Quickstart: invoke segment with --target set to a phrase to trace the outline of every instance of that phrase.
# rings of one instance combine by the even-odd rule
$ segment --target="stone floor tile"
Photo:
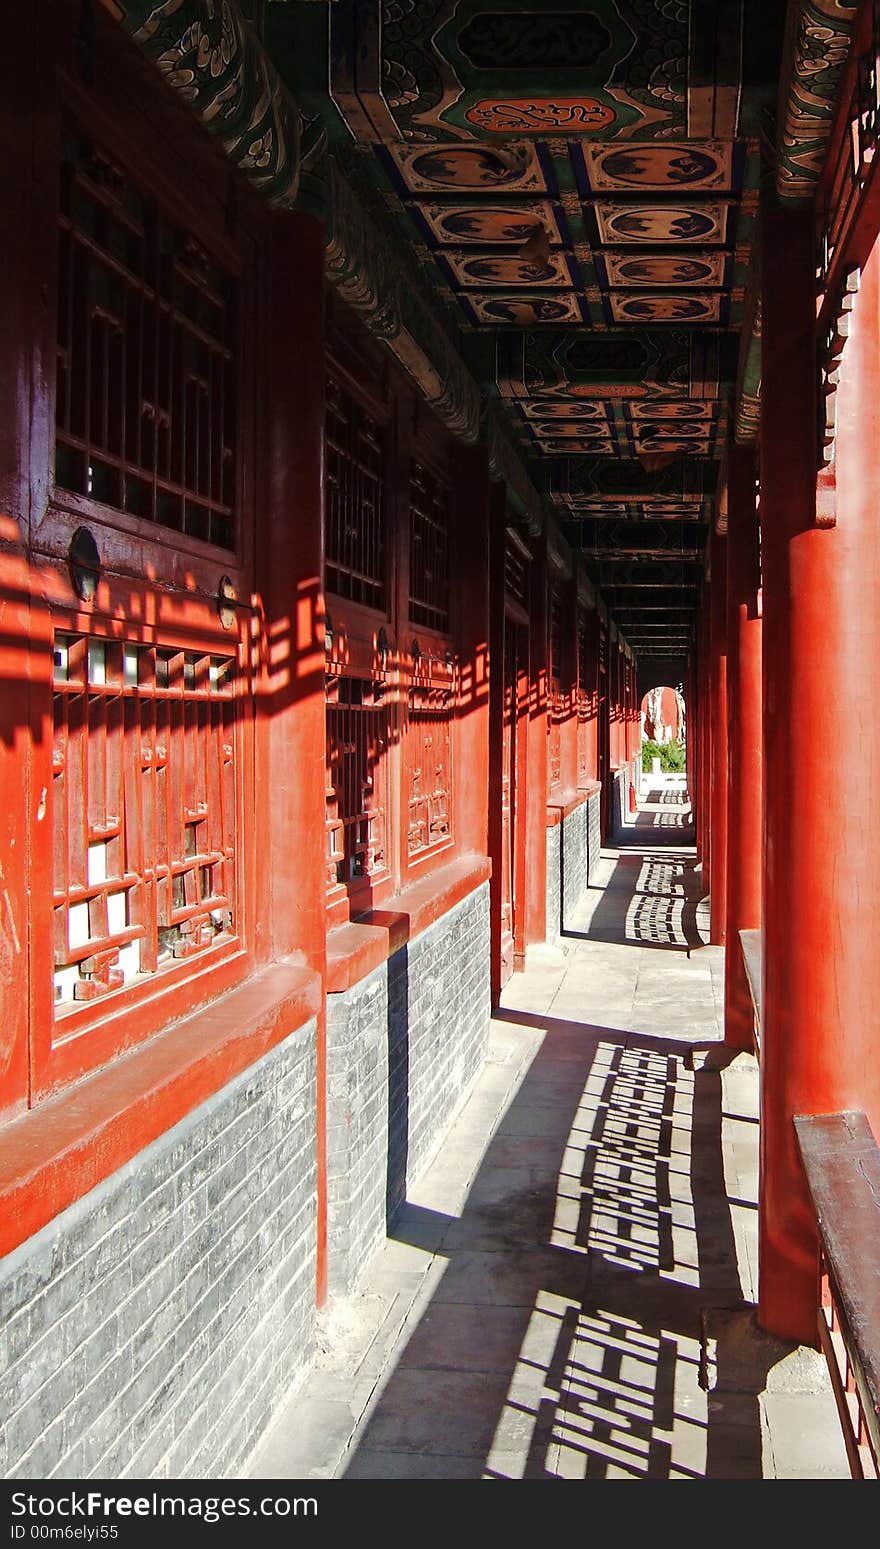
[[[685,843],[661,846],[662,830],[627,827],[626,848],[607,848],[560,946],[530,952],[527,972],[513,976],[491,1025],[487,1063],[466,1103],[350,1299],[322,1313],[316,1368],[291,1397],[250,1465],[254,1477],[447,1478],[827,1478],[847,1475],[842,1440],[823,1362],[815,1351],[769,1344],[755,1324],[758,1069],[752,1055],[730,1056],[722,1045],[724,951],[708,946],[702,875]]]

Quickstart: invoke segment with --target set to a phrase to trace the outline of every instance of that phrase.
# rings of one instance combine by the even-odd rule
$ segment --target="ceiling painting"
[[[570,322],[583,323],[585,319],[577,297],[574,293],[559,298],[543,296],[528,297],[502,294],[497,295],[485,294],[467,294],[467,305],[473,312],[478,322],[500,327],[528,328],[535,325],[557,324]]]
[[[549,201],[537,200],[531,203],[512,204],[500,203],[487,205],[461,204],[440,204],[426,201],[412,208],[425,224],[430,238],[439,246],[457,246],[469,243],[485,245],[498,244],[521,246],[540,229],[544,232],[551,247],[563,245],[564,239],[558,227],[556,210]]]
[[[653,422],[670,423],[673,434],[676,426],[680,422],[713,420],[717,418],[717,405],[712,402],[699,402],[689,399],[676,402],[659,402],[649,405],[634,402],[629,409],[630,418],[637,421],[648,420]]]
[[[381,25],[376,25],[377,7],[359,0],[339,0],[331,7],[333,92],[337,104],[361,139],[477,140],[512,134],[552,134],[650,140],[659,135],[688,136],[690,18],[687,0],[532,0],[417,0],[381,5]]]
[[[545,262],[533,262],[515,255],[484,253],[445,252],[442,257],[451,272],[454,281],[466,288],[490,285],[502,287],[515,286],[531,286],[572,288],[574,280],[564,254],[551,252]]]
[[[724,244],[727,239],[730,204],[726,202],[696,203],[690,205],[679,200],[668,202],[657,201],[623,204],[597,201],[593,209],[600,242],[609,245],[641,245],[667,243],[685,246],[691,244]]]
[[[686,255],[657,253],[634,256],[629,254],[607,251],[597,256],[600,272],[609,287],[643,288],[676,287],[721,287],[724,283],[728,257],[723,253],[695,253]]]
[[[495,404],[506,434],[577,541],[580,521],[591,520],[589,552],[597,583],[623,541],[621,522],[687,527],[689,553],[713,514],[720,458],[728,434],[760,176],[760,154],[755,115],[741,127],[743,0],[336,0],[326,8],[300,4],[299,13],[327,12],[329,94],[349,159],[399,235],[477,382]],[[676,539],[645,539],[649,551],[666,552]],[[643,584],[630,566],[626,584]]]
[[[709,293],[687,295],[675,294],[668,292],[655,295],[643,294],[629,295],[612,291],[609,299],[611,318],[616,322],[660,323],[667,322],[718,323],[721,319],[721,296]]]
[[[383,154],[389,158],[407,192],[437,194],[444,192],[459,195],[466,193],[545,192],[545,180],[533,145],[524,143],[501,146],[468,145],[450,143],[430,146],[390,146]]]
[[[547,400],[526,402],[521,405],[522,413],[527,420],[536,419],[549,420],[555,422],[570,419],[580,423],[606,417],[606,407],[604,403],[585,400],[575,400],[567,398],[557,401]]]
[[[733,144],[706,141],[698,144],[674,144],[656,143],[636,146],[604,148],[585,145],[579,148],[585,163],[589,189],[599,192],[617,192],[643,194],[648,192],[725,193],[731,191],[733,175]]]

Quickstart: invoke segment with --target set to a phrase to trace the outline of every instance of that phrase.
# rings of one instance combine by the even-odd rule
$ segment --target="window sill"
[[[98,1071],[38,1105],[0,1129],[0,1254],[7,1254],[120,1167],[319,1012],[321,997],[320,976],[298,963],[283,961],[263,969],[238,987],[197,1012],[178,1021]]]
[[[327,938],[327,993],[345,992],[389,958],[407,942],[420,934],[488,879],[491,873],[491,862],[485,857],[468,855],[404,887],[391,901],[393,908],[371,910],[354,921],[331,930]]]
[[[550,828],[558,826],[569,816],[588,801],[591,795],[600,790],[600,785],[596,782],[591,787],[561,794],[547,803],[546,814],[546,827]]]

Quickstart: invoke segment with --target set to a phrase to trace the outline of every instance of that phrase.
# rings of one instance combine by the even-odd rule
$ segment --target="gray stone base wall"
[[[0,1419],[0,1475],[18,1478],[233,1477],[312,1351],[316,1266],[315,1024],[312,1020],[0,1262]]]
[[[598,859],[600,846],[600,799],[597,791],[564,818],[562,823],[547,829],[547,873],[546,940],[552,944],[558,942],[563,932],[571,927],[573,916],[589,883],[590,871]]]
[[[613,775],[611,815],[612,831],[618,837],[626,828],[631,827],[629,808],[629,799],[630,787],[637,784],[637,760],[632,760],[620,766]]]
[[[489,886],[485,883],[352,988],[328,997],[327,1038],[328,1080],[328,1274],[330,1291],[341,1295],[352,1288],[406,1196],[406,1190],[433,1154],[484,1058],[490,1017]]]
[[[546,835],[546,941],[551,944],[558,942],[562,929],[562,859],[563,855],[562,824],[547,828]]]
[[[587,867],[588,883],[592,881],[600,854],[602,840],[601,827],[601,796],[598,790],[589,797],[587,804],[587,838],[588,858]]]

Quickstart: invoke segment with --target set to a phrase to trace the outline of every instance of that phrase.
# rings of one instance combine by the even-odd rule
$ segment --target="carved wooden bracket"
[[[825,528],[836,526],[836,473],[835,466],[837,403],[836,399],[844,350],[851,328],[851,314],[860,283],[860,270],[854,267],[845,274],[839,302],[823,342],[820,364],[820,466],[817,478],[816,499],[816,525]]]

